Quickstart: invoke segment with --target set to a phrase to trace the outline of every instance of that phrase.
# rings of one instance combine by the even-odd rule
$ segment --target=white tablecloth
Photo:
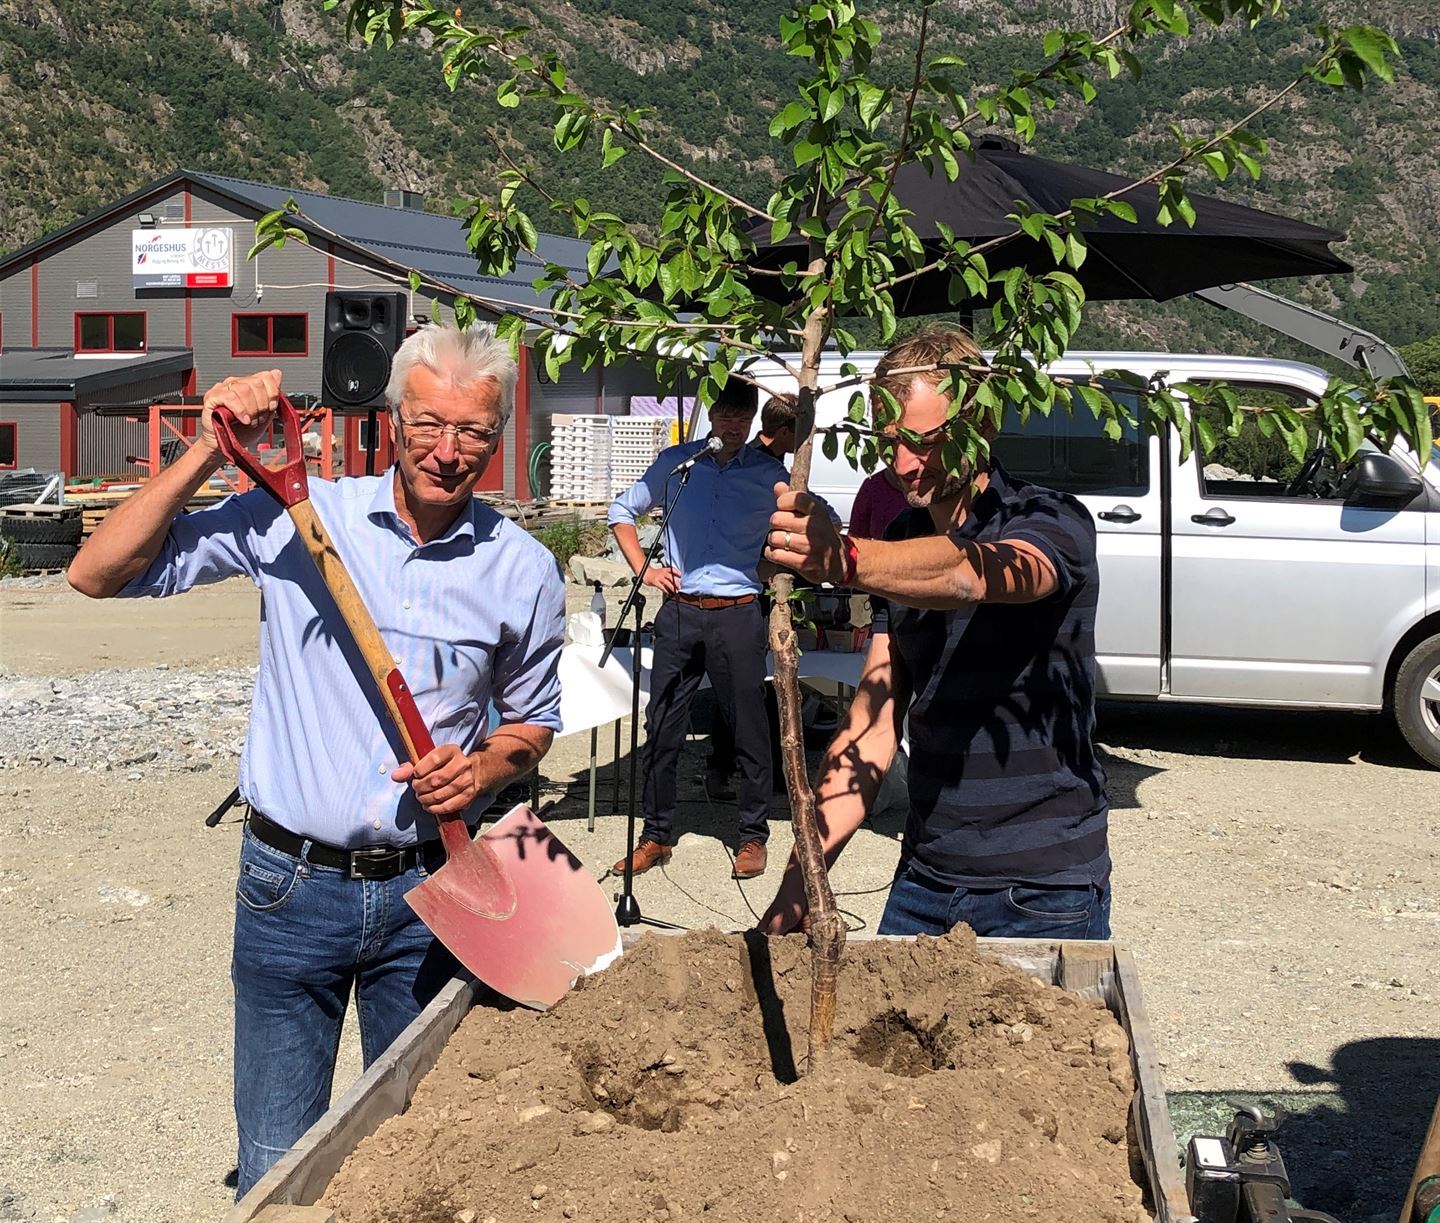
[[[562,737],[608,724],[629,715],[631,708],[631,654],[629,648],[616,648],[603,670],[598,666],[603,647],[577,644],[572,642],[562,648],[560,663]],[[865,652],[806,651],[800,658],[799,673],[801,677],[825,678],[853,687],[858,685]],[[646,704],[653,651],[646,646],[641,653],[641,710]],[[767,675],[772,664],[767,660]]]

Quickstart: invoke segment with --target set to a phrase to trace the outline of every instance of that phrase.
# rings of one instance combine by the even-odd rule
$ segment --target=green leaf
[[[503,81],[497,88],[496,99],[499,105],[504,108],[517,108],[521,101],[517,84],[514,80]]]
[[[1396,44],[1386,35],[1373,27],[1355,26],[1342,31],[1341,36],[1355,54],[1373,74],[1388,83],[1393,81],[1393,70],[1387,59],[1387,55],[1396,53]]]
[[[1211,170],[1215,175],[1218,181],[1224,181],[1228,176],[1231,170],[1231,161],[1225,154],[1217,150],[1212,150],[1201,154],[1201,159]]]
[[[608,169],[626,155],[628,151],[624,146],[613,143],[613,130],[607,126],[604,130],[602,136],[602,169]]]
[[[538,248],[538,232],[535,225],[527,215],[516,212],[514,216],[513,223],[522,244],[527,250],[534,251]]]
[[[779,137],[792,130],[812,117],[813,112],[809,106],[799,100],[788,103],[780,113],[773,118],[769,126],[769,134],[773,137]]]
[[[878,116],[888,101],[887,91],[866,81],[857,82],[858,97],[857,110],[862,121],[867,128],[873,127]]]
[[[414,270],[408,272],[408,280],[409,286],[412,292],[419,292],[422,282],[420,274]]]

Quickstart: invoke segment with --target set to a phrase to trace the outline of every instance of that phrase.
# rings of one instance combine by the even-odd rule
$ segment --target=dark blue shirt
[[[1073,497],[1010,477],[995,462],[988,485],[952,538],[974,542],[1023,541],[1039,549],[1054,565],[1059,588],[1047,598],[1028,604],[983,603],[956,610],[923,610],[875,599],[875,632],[889,631],[902,682],[909,682],[909,810],[901,863],[944,887],[1004,887],[1019,884],[1062,885],[1101,884],[1109,875],[1105,774],[1092,745],[1094,714],[1094,627],[1099,590],[1094,523],[1085,507]],[[885,537],[901,540],[935,534],[929,511],[911,510],[895,520]]]

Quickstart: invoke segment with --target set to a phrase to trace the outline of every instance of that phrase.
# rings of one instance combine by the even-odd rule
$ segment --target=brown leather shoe
[[[633,875],[639,875],[655,867],[669,862],[674,850],[670,847],[649,839],[642,839],[636,848],[631,860],[632,864],[631,869]],[[611,870],[614,875],[624,875],[626,860],[622,858],[612,866]]]
[[[754,840],[748,840],[741,845],[735,857],[732,877],[738,879],[747,879],[757,877],[765,872],[767,864],[767,850],[764,843]]]

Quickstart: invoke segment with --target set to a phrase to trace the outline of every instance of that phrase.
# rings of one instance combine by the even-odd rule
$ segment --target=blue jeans
[[[1023,885],[994,889],[950,888],[922,879],[909,867],[896,875],[877,930],[881,934],[941,936],[959,923],[968,924],[977,936],[1043,939],[1109,939],[1111,894],[1108,882],[1102,887],[1090,886],[1043,887]]]
[[[261,843],[245,828],[240,858],[232,966],[235,1001],[234,1098],[238,1136],[238,1200],[328,1108],[342,1024],[353,983],[355,989],[364,1063],[368,1068],[459,969],[457,963],[402,898],[426,876],[424,865],[387,881],[352,880],[346,871],[310,864],[307,844],[297,858]]]

